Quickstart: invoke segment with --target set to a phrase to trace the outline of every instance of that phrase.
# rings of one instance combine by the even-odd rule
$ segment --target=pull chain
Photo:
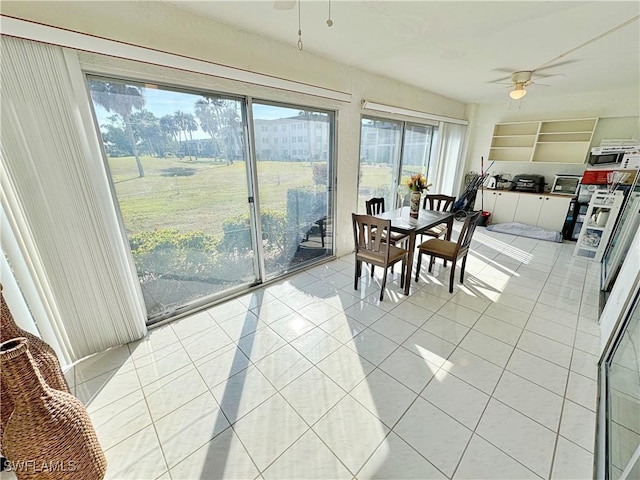
[[[302,35],[301,28],[301,1],[303,0],[298,0],[298,40],[297,45],[299,50],[302,51],[303,49]]]
[[[328,27],[332,27],[333,26],[333,22],[331,18],[331,0],[328,0],[329,7],[329,11],[328,18],[326,22]]]

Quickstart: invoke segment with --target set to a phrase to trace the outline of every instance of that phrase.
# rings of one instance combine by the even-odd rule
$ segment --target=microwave
[[[624,145],[593,147],[591,150],[588,162],[591,165],[613,165],[622,163],[626,153],[637,153],[640,148],[640,145],[634,145],[630,143]]]
[[[622,162],[625,152],[597,152],[595,153],[592,151],[589,157],[588,163],[591,165],[617,164]]]
[[[563,195],[569,195],[573,196],[578,193],[578,189],[580,185],[582,176],[580,175],[572,175],[556,174],[550,193],[554,194]]]

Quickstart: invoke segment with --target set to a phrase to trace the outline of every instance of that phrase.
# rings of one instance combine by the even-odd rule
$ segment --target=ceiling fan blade
[[[511,73],[513,72],[518,70],[517,69],[502,67],[501,68],[497,68],[491,70],[494,72],[498,72]]]
[[[274,0],[273,5],[274,9],[279,10],[289,10],[294,8],[296,4],[296,0]]]
[[[566,60],[564,61],[563,61],[547,65],[544,65],[544,64],[537,68],[532,71],[537,73],[537,72],[561,66],[566,65],[577,62],[577,60]]]
[[[511,79],[511,75],[509,75],[509,76],[497,79],[490,81],[486,82],[489,83],[499,83],[497,84],[504,82],[505,80],[509,80]]]

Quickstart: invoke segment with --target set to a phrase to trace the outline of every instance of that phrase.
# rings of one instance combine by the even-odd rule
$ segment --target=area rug
[[[539,227],[523,224],[516,222],[487,225],[487,230],[514,235],[560,243],[562,242],[562,236],[560,232]]]

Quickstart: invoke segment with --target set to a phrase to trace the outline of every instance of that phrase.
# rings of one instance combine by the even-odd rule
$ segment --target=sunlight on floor
[[[473,240],[482,244],[514,259],[525,264],[530,264],[534,257],[530,254],[521,249],[518,248],[494,238],[480,232],[476,231],[474,235]]]

